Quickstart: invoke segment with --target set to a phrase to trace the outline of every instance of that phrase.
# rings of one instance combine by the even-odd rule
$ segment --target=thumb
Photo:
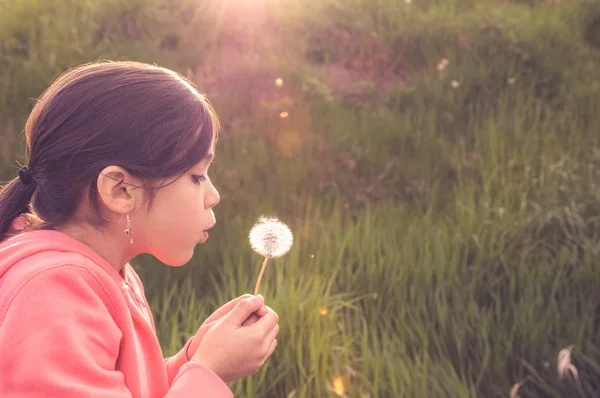
[[[239,326],[253,313],[261,308],[264,304],[264,298],[261,294],[257,296],[255,296],[241,300],[229,314],[227,314],[225,318],[227,322]]]

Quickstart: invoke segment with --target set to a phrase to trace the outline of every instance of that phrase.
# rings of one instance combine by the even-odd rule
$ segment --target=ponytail
[[[0,242],[8,238],[10,234],[11,226],[14,220],[21,215],[30,212],[29,204],[35,190],[36,184],[32,179],[28,179],[29,175],[27,170],[24,168],[20,170],[20,176],[11,181],[0,190]]]

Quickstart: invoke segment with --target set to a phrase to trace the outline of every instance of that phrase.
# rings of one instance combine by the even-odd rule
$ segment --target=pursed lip
[[[215,225],[215,223],[213,223],[213,224],[203,231],[203,235],[201,241],[201,243],[205,243],[209,236],[209,234],[208,230],[212,229]]]
[[[208,228],[203,231],[204,232],[208,232],[208,230],[212,229],[216,224],[217,223],[212,223],[214,224],[211,224]]]

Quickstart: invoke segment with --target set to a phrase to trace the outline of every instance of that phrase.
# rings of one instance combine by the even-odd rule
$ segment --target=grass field
[[[144,60],[176,68],[207,90],[223,122],[212,177],[221,194],[215,231],[188,266],[172,270],[148,257],[135,261],[155,313],[159,337],[166,355],[173,354],[219,304],[253,289],[262,260],[249,247],[247,233],[260,214],[274,215],[290,225],[296,237],[291,253],[269,263],[260,291],[281,316],[278,349],[259,374],[232,384],[236,397],[509,397],[515,383],[526,382],[517,390],[520,397],[593,397],[600,393],[600,218],[600,3],[582,0],[578,2],[441,0],[414,1],[384,0],[144,1],[0,0],[0,71],[0,153],[5,161],[2,178],[14,177],[19,131],[33,99],[62,69],[99,58]],[[579,376],[559,378],[557,354],[572,345],[571,361]]]

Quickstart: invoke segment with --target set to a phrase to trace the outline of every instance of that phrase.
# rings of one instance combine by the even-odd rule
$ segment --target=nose
[[[220,201],[220,196],[216,188],[211,183],[209,192],[205,200],[205,205],[206,209],[211,209],[217,205]]]

